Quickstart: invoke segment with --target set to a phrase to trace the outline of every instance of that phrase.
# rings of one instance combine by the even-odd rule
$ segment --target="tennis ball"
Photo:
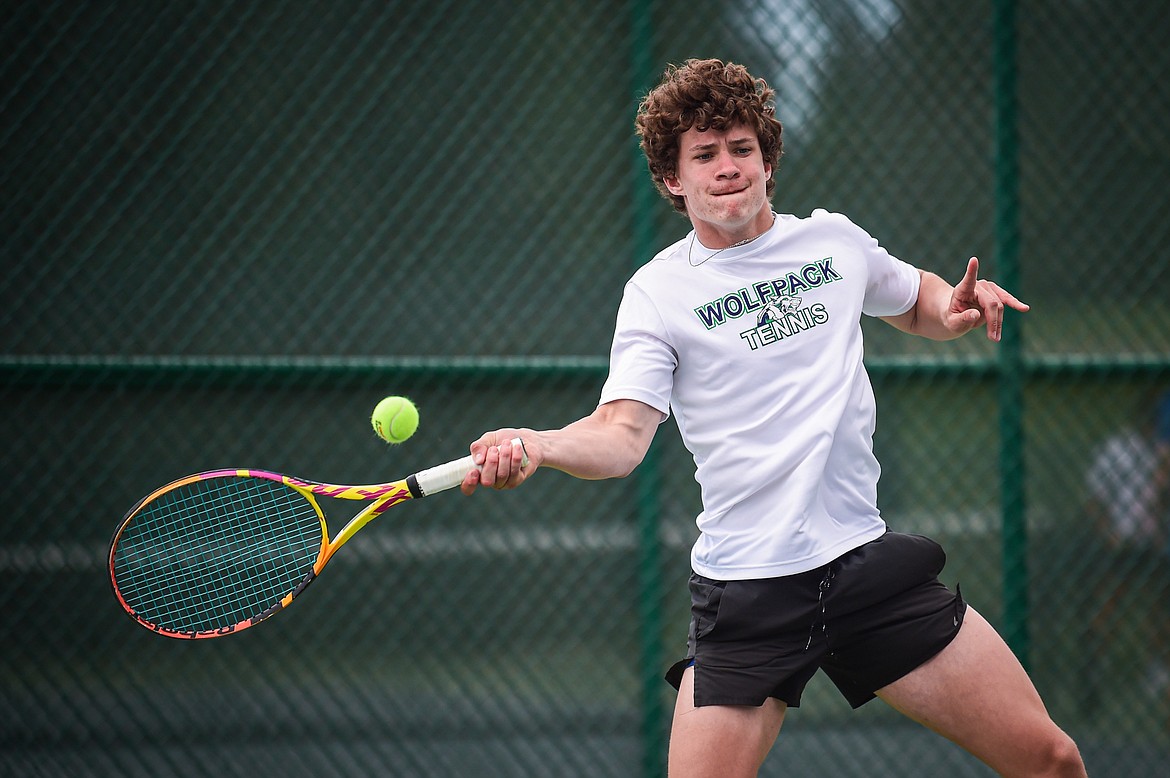
[[[390,396],[381,400],[376,406],[371,417],[371,424],[377,436],[389,443],[400,444],[412,436],[418,428],[419,420],[418,409],[410,399],[400,396]]]

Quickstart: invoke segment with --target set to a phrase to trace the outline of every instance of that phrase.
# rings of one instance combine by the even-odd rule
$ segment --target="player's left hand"
[[[1005,305],[1022,312],[1029,310],[1029,306],[990,280],[978,278],[978,258],[972,257],[969,261],[965,275],[954,289],[947,314],[946,325],[951,331],[962,334],[985,322],[989,340],[999,342],[1002,336],[1003,314]]]

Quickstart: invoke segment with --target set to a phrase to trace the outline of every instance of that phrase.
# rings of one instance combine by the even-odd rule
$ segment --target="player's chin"
[[[722,221],[736,223],[743,222],[755,217],[758,212],[762,209],[766,200],[757,196],[750,190],[744,190],[736,193],[714,196],[713,201],[714,210],[720,214]]]

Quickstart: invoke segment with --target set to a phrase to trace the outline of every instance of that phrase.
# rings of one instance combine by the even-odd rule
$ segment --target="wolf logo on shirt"
[[[774,302],[767,302],[757,316],[757,327],[762,326],[772,321],[778,321],[784,318],[785,314],[798,310],[802,301],[801,297],[786,297]]]

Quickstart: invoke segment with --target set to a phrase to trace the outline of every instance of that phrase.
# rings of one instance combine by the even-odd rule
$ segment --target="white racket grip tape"
[[[478,467],[470,454],[462,458],[426,469],[415,474],[414,478],[423,495],[429,495],[459,486],[469,471]],[[524,450],[523,443],[520,438],[516,438],[511,441],[512,446],[517,446]],[[526,467],[529,461],[525,451],[520,467]]]

